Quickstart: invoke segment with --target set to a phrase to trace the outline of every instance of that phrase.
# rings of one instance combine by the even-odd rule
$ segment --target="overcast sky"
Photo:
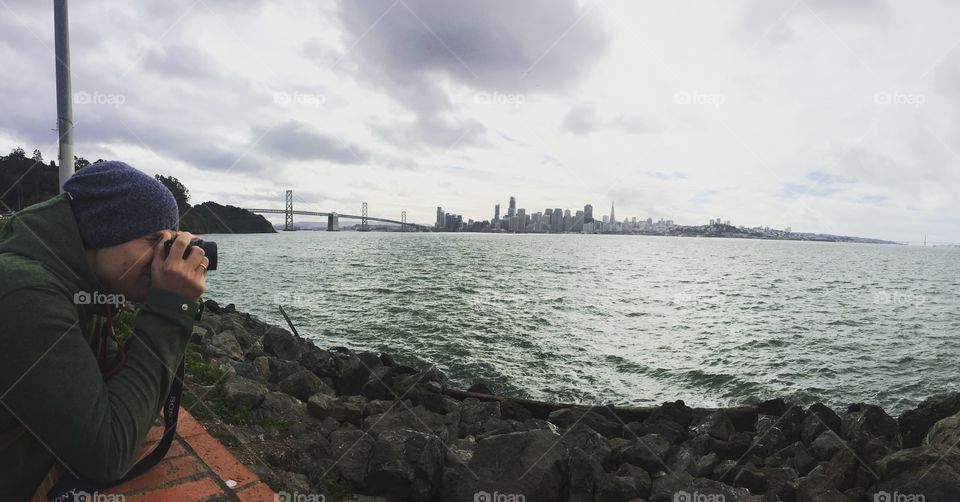
[[[668,218],[682,224],[702,224],[718,216],[737,224],[903,240],[960,241],[960,33],[956,29],[960,6],[957,2],[782,0],[671,2],[540,0],[513,1],[369,0],[344,2],[168,0],[72,2],[70,14],[77,153],[85,157],[122,160],[147,172],[177,176],[191,191],[194,203],[209,200],[246,207],[283,207],[285,189],[293,189],[297,209],[358,213],[366,200],[373,215],[432,224],[437,205],[467,218],[490,219],[497,201],[505,210],[510,194],[530,213],[554,206],[575,210],[590,202],[603,215],[615,201],[617,217]],[[57,156],[52,2],[0,0],[0,148],[40,149],[48,159]]]

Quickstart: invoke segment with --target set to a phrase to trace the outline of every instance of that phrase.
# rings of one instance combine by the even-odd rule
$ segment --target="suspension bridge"
[[[284,209],[244,208],[248,211],[260,214],[285,214],[284,230],[295,230],[294,221],[294,215],[302,216],[327,217],[327,231],[339,231],[339,219],[361,220],[359,231],[370,231],[370,222],[386,223],[399,225],[401,231],[430,231],[430,226],[407,222],[406,211],[402,211],[400,221],[386,218],[372,217],[368,215],[368,202],[363,202],[360,216],[335,212],[325,212],[294,210],[293,205],[293,190],[286,190],[286,204]]]

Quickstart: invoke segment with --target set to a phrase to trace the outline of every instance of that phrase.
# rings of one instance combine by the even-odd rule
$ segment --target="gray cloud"
[[[269,129],[263,128],[256,129],[256,135],[264,137],[259,143],[264,153],[281,158],[300,160],[326,160],[344,164],[358,164],[367,162],[370,156],[366,149],[356,145],[351,145],[332,136],[311,130],[308,124],[290,120]]]
[[[453,117],[451,101],[437,83],[438,77],[445,76],[476,89],[503,92],[550,92],[569,88],[586,76],[609,42],[608,36],[598,18],[577,5],[575,0],[536,0],[518,3],[501,0],[486,2],[449,2],[438,0],[417,0],[405,1],[382,0],[367,2],[342,2],[340,16],[347,34],[345,45],[351,48],[357,60],[359,78],[386,90],[399,102],[418,114],[413,124],[392,122],[378,129],[382,136],[395,144],[421,143],[448,148],[487,143],[485,126],[475,120]],[[330,59],[321,55],[324,62]]]

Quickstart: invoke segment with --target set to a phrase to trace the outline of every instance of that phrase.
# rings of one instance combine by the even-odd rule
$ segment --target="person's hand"
[[[198,246],[190,246],[190,255],[184,260],[183,256],[189,243],[196,238],[192,233],[182,231],[175,234],[171,231],[164,229],[162,237],[155,245],[153,259],[151,266],[152,285],[168,291],[180,294],[197,302],[205,290],[205,278],[209,259],[205,257],[203,249]],[[170,249],[169,255],[165,258],[164,253],[165,248],[164,243],[174,237],[177,237]]]

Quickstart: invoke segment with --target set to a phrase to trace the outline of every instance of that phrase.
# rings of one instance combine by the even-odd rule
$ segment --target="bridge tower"
[[[362,203],[361,224],[361,231],[369,231],[368,218],[368,205],[367,201]]]
[[[286,197],[285,220],[285,225],[284,230],[289,231],[294,230],[293,225],[293,199],[292,190],[286,190]]]
[[[401,231],[404,232],[406,231],[406,220],[407,216],[406,211],[402,211],[401,226]]]

